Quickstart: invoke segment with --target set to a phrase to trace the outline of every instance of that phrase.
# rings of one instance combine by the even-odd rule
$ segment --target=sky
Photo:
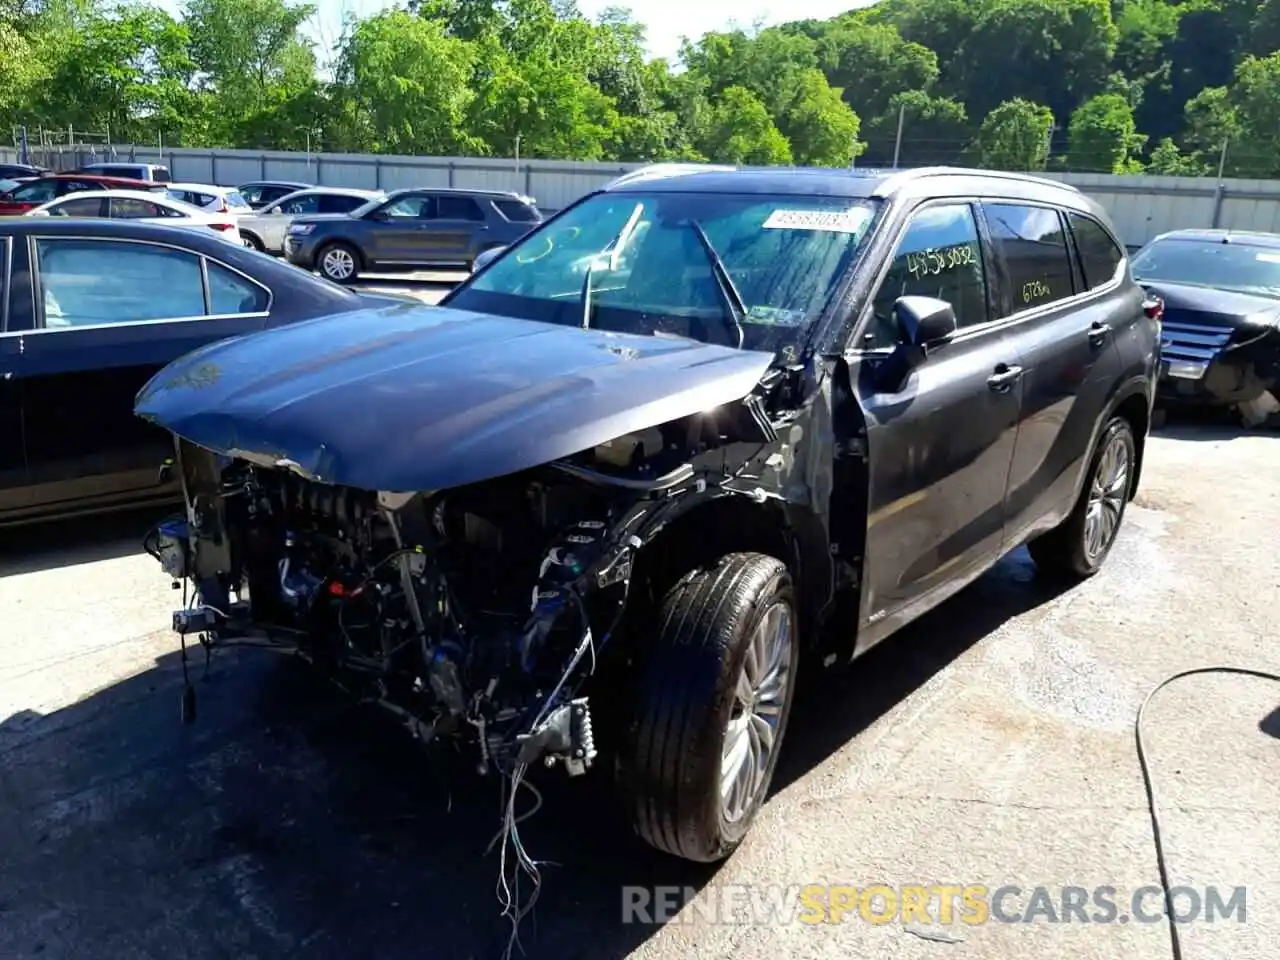
[[[802,19],[825,19],[864,4],[867,0],[629,0],[578,0],[579,9],[590,18],[609,6],[629,6],[634,18],[646,26],[648,52],[652,56],[675,60],[682,35],[695,39],[708,32],[726,29],[732,24],[746,28],[758,20],[768,25]],[[393,4],[387,0],[313,0],[318,8],[316,20],[309,31],[321,46],[331,47],[340,34],[343,18],[348,13],[367,16]]]

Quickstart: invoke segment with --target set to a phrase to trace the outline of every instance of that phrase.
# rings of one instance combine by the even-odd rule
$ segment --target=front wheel
[[[1051,576],[1085,579],[1098,572],[1109,553],[1121,526],[1127,506],[1136,459],[1136,443],[1131,425],[1124,418],[1116,417],[1109,421],[1097,443],[1086,481],[1074,510],[1060,525],[1028,543],[1028,549],[1039,570]]]
[[[351,247],[344,243],[329,243],[319,250],[316,256],[318,272],[324,277],[336,283],[344,284],[354,282],[357,278],[359,270],[359,254]]]
[[[639,682],[633,718],[625,734],[617,773],[636,833],[654,848],[691,861],[712,862],[727,858],[743,840],[770,787],[793,698],[799,651],[792,582],[784,563],[763,554],[743,553],[728,555],[713,567],[687,574],[665,595],[655,625],[657,635]]]

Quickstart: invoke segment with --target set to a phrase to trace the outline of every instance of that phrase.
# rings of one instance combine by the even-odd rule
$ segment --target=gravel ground
[[[1143,696],[1168,673],[1218,662],[1280,671],[1274,628],[1280,592],[1274,541],[1280,526],[1280,444],[1275,436],[1172,426],[1151,439],[1143,489],[1103,574],[1060,596],[1038,587],[1022,550],[955,599],[833,679],[794,714],[775,793],[741,851],[718,871],[664,860],[617,834],[595,789],[548,779],[545,808],[523,830],[532,855],[550,860],[537,912],[521,929],[527,956],[563,960],[627,957],[839,958],[860,957],[1156,960],[1170,956],[1166,928],[1154,923],[874,924],[855,917],[839,924],[715,922],[704,906],[742,883],[793,904],[795,885],[1017,884],[1025,893],[1006,902],[1007,912],[1024,910],[1033,887],[1114,885],[1122,915],[1131,892],[1158,879],[1131,724]],[[0,956],[7,958],[282,957],[486,958],[499,956],[507,938],[494,894],[497,854],[483,855],[499,813],[495,786],[461,778],[452,788],[380,719],[352,713],[295,663],[227,651],[214,659],[194,727],[178,724],[179,664],[164,624],[178,599],[135,543],[146,518],[126,517],[81,528],[50,527],[4,541],[0,558]],[[1186,960],[1273,960],[1280,939],[1280,685],[1229,677],[1194,677],[1164,691],[1148,711],[1147,734],[1173,883],[1247,888],[1247,920],[1189,924],[1182,932]],[[621,923],[624,884],[697,888],[704,899],[664,926]]]

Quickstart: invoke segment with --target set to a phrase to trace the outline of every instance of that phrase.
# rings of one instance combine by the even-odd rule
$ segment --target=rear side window
[[[1012,294],[1012,313],[1050,304],[1074,295],[1073,272],[1061,217],[1055,208],[986,202],[982,204],[996,251],[1003,258],[1008,270]]]
[[[320,200],[318,195],[312,194],[295,198],[282,206],[282,213],[290,215],[309,214],[318,212]]]
[[[1106,229],[1093,219],[1070,211],[1067,216],[1078,254],[1084,273],[1086,288],[1092,289],[1102,286],[1114,279],[1123,262],[1125,254]]]
[[[540,220],[540,214],[537,207],[514,200],[494,200],[493,204],[505,219],[514,222],[536,222]]]
[[[357,197],[342,195],[322,195],[319,200],[319,213],[347,213],[366,203],[365,199]]]
[[[199,257],[187,252],[149,244],[111,240],[38,238],[36,256],[45,328],[56,329],[167,319],[193,318],[205,315],[204,288]],[[156,277],[164,277],[164,283],[156,284]]]
[[[151,202],[135,198],[118,197],[111,199],[111,214],[112,218],[129,219],[145,219],[163,216],[162,208]]]
[[[469,197],[447,196],[439,196],[437,200],[436,219],[453,220],[482,221],[484,216],[477,203]]]
[[[866,348],[891,347],[898,341],[898,334],[893,312],[894,301],[903,296],[926,296],[951,303],[960,329],[989,320],[986,279],[981,245],[972,207],[965,202],[927,207],[913,215],[895,251],[888,271],[873,299],[873,321],[861,345]]]

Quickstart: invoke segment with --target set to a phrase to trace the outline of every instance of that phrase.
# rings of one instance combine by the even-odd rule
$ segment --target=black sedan
[[[162,366],[205,343],[304,319],[394,302],[344,289],[271,257],[226,243],[218,234],[123,221],[6,218],[0,228],[0,524],[170,499],[181,495],[179,487],[161,478],[160,464],[173,452],[170,437],[133,416],[135,394]]]
[[[1135,279],[1164,301],[1161,376],[1158,395],[1165,405],[1239,407],[1246,420],[1258,421],[1279,407],[1273,394],[1280,385],[1280,234],[1208,230],[1178,230],[1155,237],[1130,262]]]

